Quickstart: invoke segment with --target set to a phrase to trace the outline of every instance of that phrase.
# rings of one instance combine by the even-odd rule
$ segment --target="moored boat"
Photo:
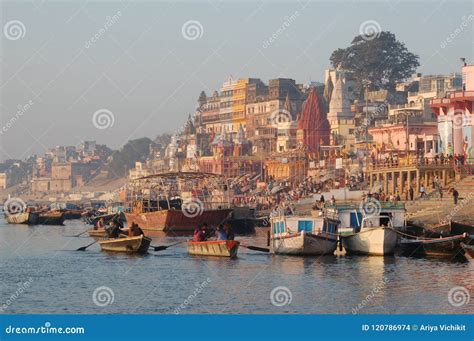
[[[464,243],[462,243],[460,244],[464,251],[465,252],[465,256],[468,260],[473,261],[474,261],[474,245],[468,245]]]
[[[108,237],[107,231],[103,228],[98,228],[100,229],[90,229],[88,232],[89,236],[93,238],[104,238]]]
[[[460,243],[467,240],[467,234],[461,234],[463,235],[450,236],[438,238],[426,238],[410,239],[402,238],[400,242],[400,248],[402,255],[409,256],[445,257],[455,257],[460,256],[464,253]]]
[[[381,202],[371,199],[362,202],[358,205],[350,203],[334,204],[326,204],[323,211],[326,219],[339,221],[338,231],[342,245],[348,254],[352,254],[375,255],[380,256],[393,254],[397,245],[398,239],[398,234],[397,230],[405,229],[405,208],[403,203]]]
[[[98,242],[103,252],[104,251],[113,252],[117,252],[131,254],[146,254],[151,243],[151,239],[143,235],[132,237],[124,237],[116,238],[112,239],[102,240]]]
[[[271,252],[275,254],[299,255],[306,256],[333,254],[337,246],[337,229],[336,225],[320,217],[304,216],[280,216],[271,219],[270,246]]]
[[[33,225],[38,224],[38,220],[39,216],[37,213],[31,212],[24,212],[20,213],[10,214],[5,214],[6,221],[10,224],[24,224]]]
[[[128,225],[135,223],[139,225],[146,235],[159,235],[161,231],[184,232],[192,232],[196,226],[205,223],[211,226],[216,226],[225,222],[230,216],[233,211],[230,207],[228,189],[222,176],[210,173],[187,172],[157,174],[137,179],[131,182],[127,190],[128,206],[125,215]]]
[[[212,241],[206,241],[200,242],[188,241],[187,246],[189,254],[194,255],[216,256],[221,257],[225,257],[236,258],[240,242],[233,240],[214,240]]]
[[[64,212],[56,211],[51,211],[47,212],[39,213],[38,222],[38,224],[45,225],[63,225],[64,221]]]

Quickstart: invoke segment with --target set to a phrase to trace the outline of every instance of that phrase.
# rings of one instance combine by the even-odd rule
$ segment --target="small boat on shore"
[[[21,212],[23,213],[9,214],[5,214],[6,221],[10,224],[24,224],[33,225],[38,224],[39,215],[37,213],[31,212]]]
[[[113,252],[125,253],[130,254],[146,254],[151,243],[151,239],[143,235],[132,237],[123,237],[111,239],[102,240],[98,242],[101,247],[102,251]]]
[[[309,256],[333,254],[337,246],[337,226],[327,221],[320,217],[316,218],[311,216],[279,216],[271,219],[270,246],[271,253],[278,254],[296,255]]]
[[[460,243],[466,240],[467,234],[461,234],[463,235],[450,236],[438,238],[414,239],[410,239],[402,238],[400,242],[400,248],[402,255],[409,256],[444,257],[453,257],[460,256],[464,253]]]
[[[240,242],[233,240],[216,240],[214,241],[206,241],[200,242],[188,241],[187,243],[188,253],[192,255],[199,255],[212,256],[225,257],[236,258]]]
[[[63,225],[65,220],[64,216],[64,212],[56,211],[51,211],[47,212],[39,213],[38,222],[38,224],[45,225]]]
[[[468,260],[473,261],[474,261],[474,245],[468,245],[464,243],[462,243],[460,244],[464,251],[465,252],[465,256]]]

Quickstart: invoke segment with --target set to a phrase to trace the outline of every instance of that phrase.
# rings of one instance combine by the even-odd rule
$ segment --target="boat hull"
[[[408,239],[403,239],[400,244],[401,253],[406,256],[415,256],[438,257],[455,257],[462,254],[461,242],[466,239],[464,235],[458,235],[460,236],[455,236],[433,239],[414,239],[416,240]]]
[[[328,255],[333,254],[337,246],[337,240],[333,238],[327,238],[321,235],[316,235],[304,232],[297,234],[287,234],[289,235],[282,234],[273,236],[271,240],[271,252],[275,254],[298,255],[310,256],[323,255]]]
[[[31,225],[38,224],[38,220],[39,216],[37,213],[25,212],[23,213],[14,214],[10,215],[6,215],[6,219],[9,224],[26,224]]]
[[[194,255],[214,256],[221,257],[225,257],[236,258],[240,242],[233,240],[229,240],[227,241],[211,241],[197,242],[189,241],[187,244],[189,254]]]
[[[151,239],[142,235],[142,236],[111,239],[104,240],[98,242],[101,247],[102,251],[113,252],[125,253],[130,254],[146,254],[151,243]]]
[[[393,254],[397,245],[398,235],[394,229],[385,227],[377,227],[364,229],[357,233],[347,236],[341,235],[342,244],[348,254],[357,254],[381,256]]]
[[[160,231],[192,232],[199,224],[206,223],[210,226],[216,226],[224,222],[232,211],[231,209],[220,209],[218,210],[205,210],[201,214],[194,217],[189,217],[179,210],[166,210],[142,213],[125,213],[126,219],[129,226],[133,223],[137,223],[147,236],[148,235],[159,234]]]
[[[40,214],[38,220],[38,224],[45,225],[63,225],[64,223],[65,218],[64,217],[64,213],[55,214],[49,214],[45,213],[47,214]]]

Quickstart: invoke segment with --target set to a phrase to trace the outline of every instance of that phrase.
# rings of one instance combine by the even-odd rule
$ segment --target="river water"
[[[73,251],[94,241],[88,237],[66,237],[83,231],[88,228],[79,220],[66,221],[65,226],[35,226],[9,225],[0,218],[0,312],[7,313],[157,313],[161,314],[214,313],[220,314],[287,313],[319,314],[386,313],[394,314],[409,313],[474,313],[474,263],[399,257],[329,256],[309,258],[270,255],[241,248],[237,259],[188,256],[184,243],[160,252],[151,252],[143,257],[102,253],[98,245],[93,245],[84,252]],[[266,246],[266,231],[260,230],[256,236],[236,238],[248,245]],[[154,238],[153,245],[168,245],[184,239],[181,237],[163,236]],[[466,296],[467,290],[473,297]]]

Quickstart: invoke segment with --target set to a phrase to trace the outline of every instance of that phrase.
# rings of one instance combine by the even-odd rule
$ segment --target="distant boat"
[[[474,245],[469,245],[462,243],[461,242],[461,246],[465,252],[465,255],[468,260],[473,261],[474,261]]]
[[[270,244],[271,253],[278,254],[296,255],[309,256],[333,254],[337,246],[337,229],[336,225],[324,220],[322,217],[304,216],[280,216],[271,219]]]
[[[151,242],[151,238],[146,237],[143,235],[133,237],[125,237],[103,240],[98,242],[102,250],[103,251],[124,253],[131,254],[146,254]]]
[[[354,254],[377,255],[381,256],[393,254],[397,245],[398,235],[394,228],[390,217],[374,216],[362,218],[362,223],[360,229],[354,229],[348,228],[339,230],[342,244],[348,254]],[[384,219],[387,220],[386,225],[379,222]]]
[[[450,236],[438,238],[410,239],[402,238],[400,242],[400,248],[403,255],[410,256],[446,257],[451,257],[462,256],[464,252],[461,246],[461,242],[466,241],[467,234],[461,234],[463,235]]]
[[[38,224],[39,215],[37,213],[31,212],[22,212],[24,213],[9,214],[5,214],[6,221],[10,224],[24,224],[33,225]]]
[[[226,240],[222,241],[218,240],[214,240],[212,241],[208,241],[198,242],[188,241],[187,246],[189,254],[194,255],[214,256],[236,258],[240,242],[233,240]]]
[[[38,224],[47,225],[63,225],[65,219],[64,216],[64,212],[56,211],[51,211],[47,212],[39,213],[38,222]]]

